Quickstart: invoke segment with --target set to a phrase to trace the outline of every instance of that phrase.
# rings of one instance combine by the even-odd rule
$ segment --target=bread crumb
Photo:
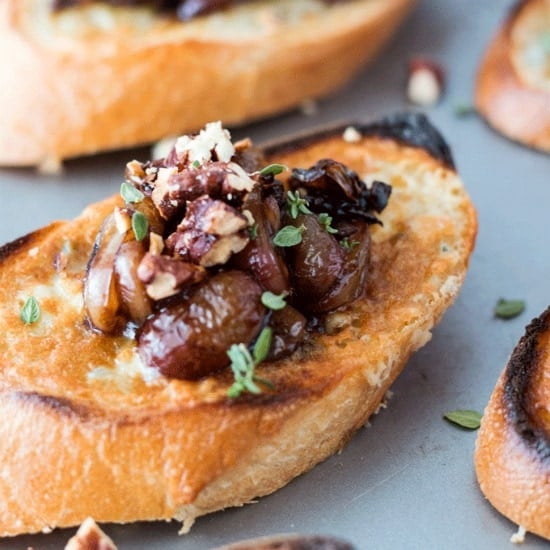
[[[303,101],[300,106],[300,109],[303,114],[307,116],[312,116],[316,115],[319,111],[318,103],[314,100],[313,99],[309,99]]]
[[[39,174],[44,175],[60,175],[63,171],[63,164],[60,158],[52,157],[46,157],[39,165],[37,169]]]
[[[525,528],[524,527],[520,525],[518,528],[517,532],[512,535],[509,541],[515,544],[521,544],[525,542],[525,536],[527,532]]]
[[[373,414],[378,414],[382,409],[386,409],[389,401],[393,395],[393,393],[391,390],[387,390],[383,398],[379,404],[378,405]]]
[[[354,127],[352,126],[348,126],[344,131],[342,137],[345,142],[350,143],[357,143],[361,141],[362,136],[360,132]]]

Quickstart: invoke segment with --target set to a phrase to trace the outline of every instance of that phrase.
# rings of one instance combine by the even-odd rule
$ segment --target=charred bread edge
[[[43,233],[46,233],[56,225],[55,223],[43,228],[17,238],[16,239],[1,246],[0,247],[0,264],[6,259],[10,256],[15,253],[20,249],[27,245],[32,244],[33,241],[37,240],[41,237]]]
[[[329,126],[319,130],[308,131],[289,140],[278,142],[267,143],[262,149],[267,155],[271,156],[278,153],[285,152],[313,143],[321,139],[342,133],[346,127],[352,126],[364,136],[369,136],[392,139],[402,144],[423,149],[435,159],[440,161],[449,169],[456,171],[456,169],[450,148],[444,138],[431,123],[426,115],[416,112],[403,112],[387,116],[377,121],[369,123],[363,122],[357,122],[339,123],[335,126]]]
[[[550,434],[536,420],[538,415],[531,402],[529,389],[538,368],[544,368],[540,363],[540,355],[537,349],[539,336],[546,331],[550,331],[550,307],[541,316],[532,320],[511,356],[505,371],[503,399],[506,409],[507,419],[525,444],[536,452],[541,461],[550,467]]]

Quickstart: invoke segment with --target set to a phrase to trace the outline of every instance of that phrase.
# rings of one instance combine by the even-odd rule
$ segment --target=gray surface
[[[256,141],[281,136],[300,128],[343,118],[368,119],[407,107],[403,97],[405,62],[412,53],[434,54],[447,69],[447,90],[443,103],[427,112],[452,145],[457,166],[478,209],[480,226],[477,246],[462,293],[434,333],[431,343],[415,355],[395,385],[388,409],[373,419],[371,427],[360,430],[344,451],[274,494],[253,505],[199,519],[189,535],[177,538],[177,524],[146,524],[104,527],[121,548],[206,549],[243,538],[283,532],[322,533],[341,536],[363,548],[489,549],[513,547],[508,541],[516,527],[493,510],[478,492],[471,459],[477,434],[460,430],[442,420],[442,413],[457,408],[483,409],[500,371],[530,318],[540,314],[549,303],[550,254],[546,240],[550,197],[550,158],[502,139],[476,118],[458,119],[452,109],[457,102],[470,102],[477,61],[489,37],[511,3],[501,0],[477,1],[424,0],[380,59],[338,96],[323,102],[315,118],[296,113],[234,132],[234,136],[251,135]],[[0,170],[0,241],[4,242],[57,218],[75,216],[86,203],[117,191],[125,161],[133,154],[145,159],[146,150],[70,162],[63,177],[38,178],[32,171]],[[74,529],[43,536],[26,537],[0,542],[0,549],[34,547],[38,550],[61,548]],[[502,321],[492,318],[492,308],[499,297],[525,298],[528,310],[515,320]],[[543,540],[528,534],[524,549],[547,547]]]

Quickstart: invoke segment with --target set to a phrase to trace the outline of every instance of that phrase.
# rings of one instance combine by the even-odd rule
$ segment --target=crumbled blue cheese
[[[223,162],[229,162],[231,158],[235,153],[235,149],[232,143],[230,134],[227,130],[223,128],[221,121],[208,123],[197,135],[192,137],[188,136],[182,136],[177,139],[175,147],[177,155],[187,155],[189,163],[197,162],[202,163],[211,160],[213,151],[215,152],[218,159]]]
[[[255,185],[255,181],[251,179],[244,169],[239,165],[232,162],[228,164],[227,169],[228,174],[227,179],[232,188],[238,191],[245,191],[250,192]]]

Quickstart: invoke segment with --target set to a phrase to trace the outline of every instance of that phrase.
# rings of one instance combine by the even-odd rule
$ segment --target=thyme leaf
[[[145,215],[139,211],[135,211],[132,216],[132,227],[136,240],[141,241],[146,237],[148,230],[148,221]]]
[[[255,240],[258,236],[258,223],[254,223],[253,225],[248,226],[247,230],[248,230],[249,237],[251,240]]]
[[[450,422],[467,429],[474,430],[479,428],[482,417],[482,414],[474,410],[457,409],[457,410],[450,411],[444,414],[444,418]]]
[[[267,326],[263,328],[263,329],[257,339],[253,349],[253,355],[254,361],[256,365],[262,362],[267,358],[271,345],[272,340],[272,336],[273,330]]]
[[[325,230],[326,232],[330,234],[334,234],[338,233],[338,230],[337,230],[331,226],[333,218],[328,213],[324,212],[318,215],[318,220],[321,225]]]
[[[251,354],[248,348],[243,344],[233,344],[227,352],[227,354],[231,362],[231,366],[234,376],[234,381],[226,393],[230,399],[234,399],[240,396],[244,392],[255,394],[261,393],[261,389],[257,384],[258,382],[271,388],[274,387],[270,382],[255,376],[255,369],[257,365],[266,359],[269,353],[272,341],[272,329],[269,327],[264,327],[257,339]]]
[[[360,241],[352,240],[350,241],[348,237],[346,237],[340,241],[340,245],[345,249],[350,250],[354,248],[360,244]]]
[[[21,310],[20,317],[23,322],[27,325],[35,323],[39,319],[41,312],[38,302],[34,296],[29,296],[26,300]]]
[[[297,227],[291,225],[287,225],[280,229],[274,237],[273,242],[276,246],[283,247],[289,247],[294,246],[302,242],[302,234],[305,229],[304,225]]]
[[[463,118],[478,114],[475,106],[471,104],[463,103],[459,103],[454,106],[454,115],[460,118]]]
[[[305,214],[312,214],[311,210],[308,208],[308,204],[307,200],[303,198],[297,190],[293,192],[289,190],[287,193],[287,205],[289,213],[294,220],[300,213]]]
[[[525,300],[509,300],[501,298],[498,301],[494,309],[494,313],[496,317],[503,319],[510,319],[515,317],[519,315],[524,311],[525,307]]]
[[[281,164],[270,164],[262,169],[259,173],[261,177],[274,176],[275,176],[281,173],[286,170],[288,170],[288,166]]]
[[[271,310],[275,311],[282,310],[287,305],[285,299],[288,293],[284,292],[279,295],[273,293],[269,291],[264,291],[261,297],[261,301],[264,306]]]
[[[136,203],[141,202],[144,198],[144,194],[128,182],[122,182],[120,190],[120,194],[126,203]]]

